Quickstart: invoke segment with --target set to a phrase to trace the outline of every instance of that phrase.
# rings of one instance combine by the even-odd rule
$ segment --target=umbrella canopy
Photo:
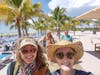
[[[77,20],[82,19],[100,19],[100,6],[99,6],[95,8],[86,12],[79,16],[78,16],[75,18],[73,18]]]

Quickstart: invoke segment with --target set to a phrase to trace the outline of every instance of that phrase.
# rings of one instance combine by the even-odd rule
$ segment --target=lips
[[[26,62],[30,63],[33,62],[34,58],[34,56],[29,56],[25,58]]]
[[[28,56],[30,57],[25,57],[29,59],[32,58],[34,57],[32,56]]]

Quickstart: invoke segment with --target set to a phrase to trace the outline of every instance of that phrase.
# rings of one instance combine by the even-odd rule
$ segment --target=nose
[[[68,62],[69,59],[64,55],[63,62]]]
[[[28,54],[29,55],[35,53],[30,50],[28,50],[26,54]]]
[[[30,56],[34,54],[31,52],[27,52],[27,54],[25,55]]]

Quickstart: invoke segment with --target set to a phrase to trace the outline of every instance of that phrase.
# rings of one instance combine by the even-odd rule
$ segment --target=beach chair
[[[100,38],[96,38],[92,39],[92,41],[93,45],[94,43],[94,49],[95,51],[100,50]]]
[[[98,50],[100,50],[100,43],[95,43],[94,47],[95,45],[95,51]]]

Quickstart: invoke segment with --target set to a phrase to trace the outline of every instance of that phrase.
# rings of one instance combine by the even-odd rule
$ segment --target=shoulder
[[[16,61],[14,61],[10,63],[8,67],[13,67],[15,65]]]
[[[35,75],[49,75],[50,71],[48,67],[46,66],[42,66],[41,68],[37,69],[36,70],[34,74]]]
[[[46,64],[42,64],[38,67],[40,68],[37,68],[38,71],[45,70],[43,71],[49,70],[48,65]]]
[[[66,36],[62,34],[61,33],[60,37],[63,38]]]
[[[13,75],[13,73],[16,61],[11,62],[8,66],[7,71],[7,75]]]
[[[76,70],[75,75],[95,75],[90,72],[88,72],[80,70]]]

